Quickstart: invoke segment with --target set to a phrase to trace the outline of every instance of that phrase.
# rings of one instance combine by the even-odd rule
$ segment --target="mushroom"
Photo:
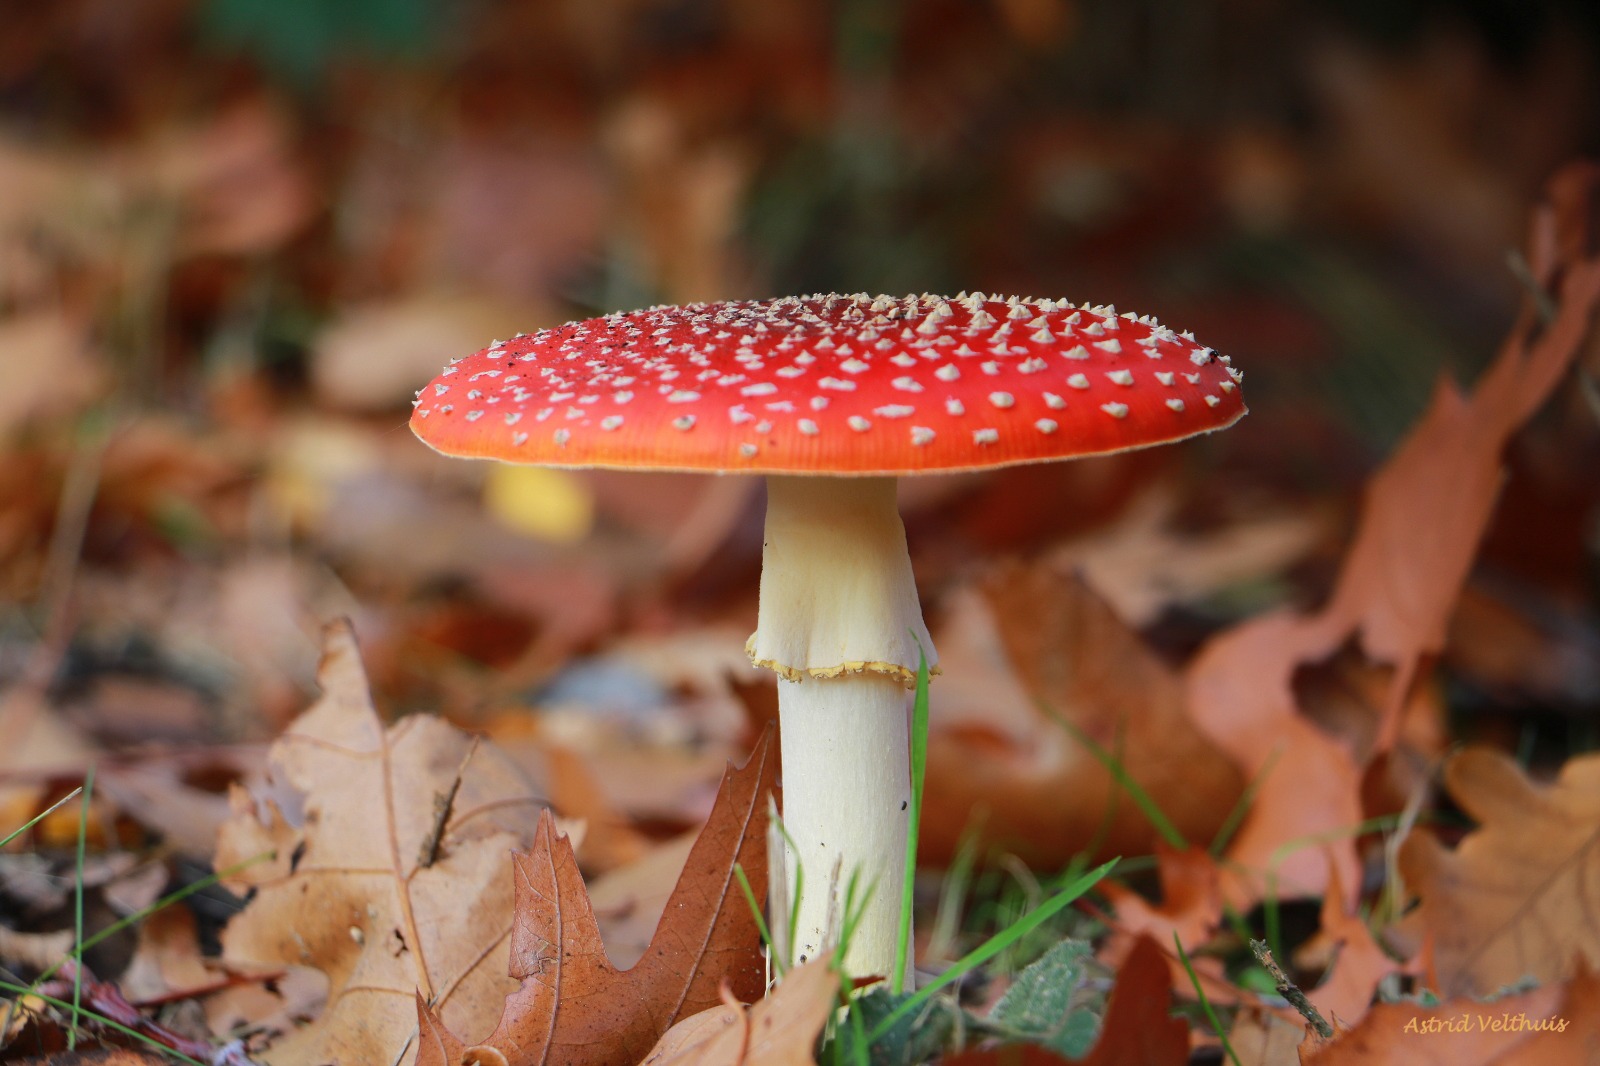
[[[1121,451],[1227,427],[1245,413],[1236,369],[1192,337],[1113,307],[963,293],[957,297],[832,295],[652,308],[591,319],[500,342],[455,362],[418,395],[410,425],[420,438],[444,454],[561,466],[767,475],[768,504],[757,626],[746,647],[753,662],[778,673],[784,823],[792,842],[784,865],[791,898],[803,868],[794,955],[813,957],[837,939],[841,885],[854,877],[864,906],[843,960],[848,973],[885,976],[893,969],[903,887],[910,788],[907,693],[923,653],[935,671],[937,658],[922,618],[895,494],[897,476],[982,469]]]

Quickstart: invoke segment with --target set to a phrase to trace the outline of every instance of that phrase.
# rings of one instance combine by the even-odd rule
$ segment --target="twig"
[[[467,767],[478,749],[480,738],[474,737],[468,751],[462,760],[447,791],[436,793],[433,799],[434,820],[430,831],[422,843],[418,858],[419,868],[429,868],[438,860],[440,845]]]
[[[1331,1038],[1334,1034],[1334,1029],[1308,1000],[1304,994],[1287,976],[1275,961],[1268,945],[1263,941],[1252,939],[1248,943],[1256,958],[1268,971],[1275,980],[1277,991],[1298,1011],[1322,1038]]]

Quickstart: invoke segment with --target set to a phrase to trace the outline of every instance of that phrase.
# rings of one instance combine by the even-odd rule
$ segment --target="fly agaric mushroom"
[[[796,956],[815,956],[838,935],[839,899],[814,887],[854,873],[866,904],[843,961],[850,973],[884,975],[893,968],[903,881],[910,790],[907,697],[923,649],[932,668],[937,659],[922,619],[894,489],[897,476],[974,470],[1100,454],[1167,442],[1229,426],[1245,413],[1236,369],[1189,335],[1115,308],[962,293],[959,297],[832,295],[667,307],[607,315],[496,343],[449,366],[417,399],[410,425],[421,439],[443,454],[560,466],[767,475],[768,502],[757,628],[746,646],[753,662],[778,673],[784,822],[793,843],[785,867],[792,900],[798,867],[811,890],[798,902]]]

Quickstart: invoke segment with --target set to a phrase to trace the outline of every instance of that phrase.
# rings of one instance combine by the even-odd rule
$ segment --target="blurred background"
[[[825,291],[972,290],[1110,302],[1195,332],[1246,370],[1252,415],[1232,431],[1182,448],[974,477],[908,480],[904,500],[918,571],[936,627],[958,626],[964,587],[989,560],[1046,557],[1074,568],[1172,662],[1225,622],[1274,606],[1319,604],[1343,550],[1363,481],[1422,409],[1441,371],[1469,381],[1491,356],[1523,293],[1507,260],[1552,169],[1600,148],[1600,7],[1589,0],[834,0],[477,0],[3,0],[0,10],[0,437],[0,763],[14,782],[110,749],[207,744],[177,775],[216,807],[218,785],[311,694],[321,620],[353,616],[385,711],[437,710],[504,739],[560,721],[560,707],[606,708],[626,736],[669,734],[683,749],[690,800],[610,766],[610,800],[633,817],[688,817],[742,731],[741,646],[752,620],[760,544],[761,488],[744,480],[513,470],[437,458],[406,431],[410,397],[447,360],[510,334],[634,305]],[[1592,747],[1600,658],[1600,436],[1576,384],[1516,444],[1507,494],[1451,640],[1451,712],[1485,710],[1467,730],[1522,743],[1528,721],[1564,751]],[[940,700],[981,709],[994,694],[950,683]],[[604,747],[570,722],[572,743]]]

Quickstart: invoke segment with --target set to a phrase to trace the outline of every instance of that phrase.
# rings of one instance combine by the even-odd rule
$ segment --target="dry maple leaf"
[[[737,883],[733,868],[741,866],[759,900],[766,892],[766,798],[776,783],[776,754],[769,729],[743,768],[728,772],[648,948],[632,969],[618,970],[607,960],[592,907],[568,839],[556,833],[548,813],[542,815],[530,853],[515,856],[516,916],[509,969],[521,986],[505,998],[504,1012],[490,1037],[470,1048],[434,1019],[425,1002],[417,1001],[424,1038],[416,1066],[454,1066],[459,1063],[505,1066],[608,1066],[638,1062],[673,1024],[720,1003],[719,988],[724,982],[740,999],[755,1000],[765,988],[765,969],[758,928]]]
[[[1542,327],[1530,306],[1470,395],[1442,380],[1424,417],[1369,485],[1357,531],[1328,604],[1314,615],[1280,612],[1254,619],[1220,635],[1206,646],[1188,670],[1189,713],[1202,732],[1260,785],[1250,814],[1228,853],[1244,869],[1276,874],[1278,895],[1320,895],[1334,866],[1344,884],[1357,884],[1359,874],[1349,833],[1364,818],[1359,799],[1360,761],[1391,749],[1399,733],[1401,710],[1423,664],[1443,647],[1449,617],[1497,499],[1504,472],[1502,456],[1509,438],[1552,392],[1588,336],[1600,294],[1600,259],[1560,238],[1585,222],[1561,181],[1552,184],[1555,206],[1545,205],[1535,216],[1529,257],[1536,275],[1558,298],[1558,316]],[[1297,668],[1328,659],[1354,637],[1369,658],[1394,668],[1371,751],[1358,751],[1313,726],[1297,709],[1292,684]],[[1224,884],[1231,905],[1246,907],[1264,891],[1260,879],[1229,877]],[[1292,844],[1319,838],[1341,840],[1331,849]]]
[[[1428,1009],[1407,1003],[1379,1004],[1370,1010],[1360,1025],[1327,1041],[1308,1040],[1299,1047],[1302,1066],[1591,1066],[1600,1060],[1600,977],[1584,972],[1565,985],[1551,985],[1486,1003],[1458,998]]]
[[[1444,996],[1485,995],[1528,976],[1549,982],[1570,976],[1578,959],[1600,965],[1600,755],[1570,759],[1554,784],[1542,788],[1529,782],[1512,759],[1487,749],[1471,749],[1453,757],[1446,767],[1444,781],[1460,806],[1481,824],[1451,852],[1429,834],[1415,833],[1402,846],[1400,869],[1407,883],[1423,900],[1412,918],[1431,939],[1435,986]]]
[[[343,621],[328,627],[318,678],[324,694],[272,747],[271,766],[276,779],[302,796],[304,819],[294,827],[270,800],[259,817],[253,800],[240,789],[233,796],[236,814],[220,833],[216,865],[220,870],[276,847],[276,861],[248,867],[237,879],[256,893],[223,932],[223,963],[312,966],[327,974],[328,1002],[318,1019],[276,1043],[263,1057],[268,1062],[299,1064],[394,1063],[413,1038],[415,992],[421,989],[452,1024],[467,1031],[490,1026],[511,983],[504,977],[513,910],[506,865],[509,854],[532,839],[538,802],[517,769],[495,751],[432,716],[410,716],[387,730],[374,710],[352,632]],[[436,798],[447,793],[460,782],[443,818]],[[436,854],[430,863],[425,844],[437,838]]]
[[[950,624],[964,629],[942,644],[950,691],[934,690],[936,717],[929,740],[926,804],[922,825],[924,854],[934,861],[951,856],[974,810],[986,812],[985,836],[1035,864],[1063,863],[1092,839],[1108,854],[1148,852],[1158,835],[1143,814],[1062,720],[1113,755],[1188,839],[1210,839],[1245,786],[1241,775],[1184,717],[1181,679],[1080,580],[1047,567],[1008,566],[998,570],[982,584],[982,596]],[[950,725],[959,701],[984,714],[971,725]]]
[[[816,1041],[838,1002],[839,976],[832,966],[832,952],[792,969],[771,994],[748,1009],[738,1003],[726,1004],[683,1020],[665,1034],[640,1066],[813,1066]]]

